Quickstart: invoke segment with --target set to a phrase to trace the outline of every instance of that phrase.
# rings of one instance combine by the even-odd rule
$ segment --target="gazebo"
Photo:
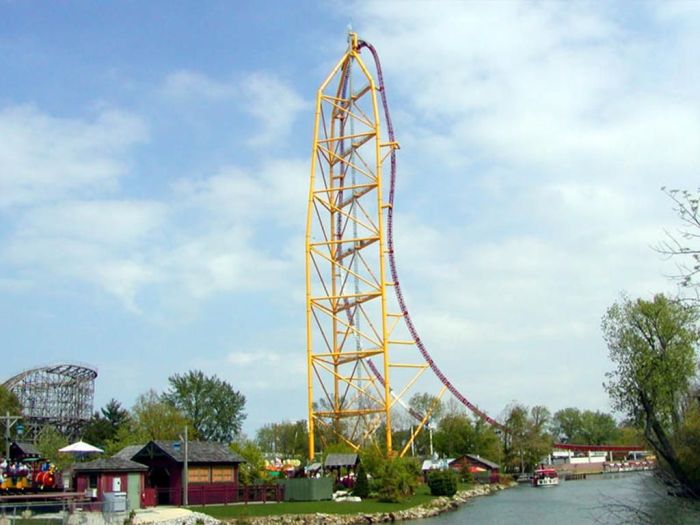
[[[357,454],[347,453],[330,453],[326,458],[323,464],[324,472],[330,472],[334,473],[336,482],[341,482],[346,481],[345,486],[352,486],[357,469],[360,462],[359,456]],[[343,476],[343,469],[345,469],[345,473]]]

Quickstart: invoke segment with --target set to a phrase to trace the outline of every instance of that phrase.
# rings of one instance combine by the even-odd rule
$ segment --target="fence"
[[[0,503],[0,525],[17,525],[21,524],[42,525],[122,525],[127,516],[127,512],[111,513],[103,513],[103,502],[94,502],[62,500],[58,501],[21,501]]]
[[[284,500],[284,486],[275,484],[266,484],[246,486],[228,485],[219,486],[213,485],[190,485],[188,491],[188,506],[201,506],[213,504],[228,504],[258,502],[279,502]],[[179,504],[182,497],[181,490],[169,488],[158,488],[156,489],[146,489],[144,493],[144,504],[148,506],[152,505]]]

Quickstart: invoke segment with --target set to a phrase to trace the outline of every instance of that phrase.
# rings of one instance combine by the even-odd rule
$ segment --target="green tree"
[[[356,496],[364,499],[368,497],[370,492],[369,479],[365,468],[360,462],[357,472],[355,484],[352,491],[353,496]]]
[[[551,413],[549,409],[543,406],[539,405],[534,405],[530,410],[530,412],[532,423],[538,430],[542,430],[550,424],[551,420]]]
[[[127,423],[129,419],[129,414],[127,410],[123,408],[117,400],[111,399],[100,411],[96,411],[91,418],[82,429],[82,437],[88,442],[102,448],[115,439],[121,426]]]
[[[414,412],[409,421],[410,427],[404,436],[400,436],[396,443],[399,443],[410,438],[410,432],[416,429],[419,423],[425,415],[429,416],[428,420],[414,440],[413,447],[417,456],[428,456],[430,453],[430,433],[429,426],[432,425],[434,429],[437,423],[445,416],[445,405],[439,397],[426,393],[415,393],[409,400],[408,404]]]
[[[636,445],[646,442],[643,433],[640,428],[627,422],[622,422],[618,427],[618,431],[616,439],[611,444],[624,445]]]
[[[0,385],[0,415],[4,416],[8,414],[11,416],[22,416],[22,406],[17,396],[11,391]],[[0,456],[4,456],[6,451],[6,444],[3,438],[0,447]],[[11,438],[16,437],[17,425],[15,424],[10,431]],[[0,435],[5,436],[5,425],[8,422],[4,422],[4,424],[0,425]]]
[[[99,412],[95,412],[88,422],[82,426],[82,439],[93,445],[104,448],[109,441],[115,439],[116,433],[109,421],[102,417]]]
[[[687,473],[689,480],[697,495],[700,484],[700,456],[697,451],[700,451],[700,405],[697,401],[693,401],[686,412],[684,420],[676,440],[679,462],[683,465],[684,469]]]
[[[500,464],[503,459],[503,449],[501,439],[493,427],[478,417],[474,423],[474,447],[468,452],[480,456],[496,463]]]
[[[113,398],[100,410],[100,411],[103,418],[107,420],[113,429],[117,429],[129,420],[129,412],[122,406],[120,402]]]
[[[140,436],[143,443],[151,440],[174,440],[179,438],[186,426],[193,426],[185,414],[169,403],[164,401],[154,390],[150,390],[138,397],[132,409],[133,427],[133,433]],[[191,438],[199,437],[195,434],[191,434]]]
[[[383,449],[378,446],[366,446],[359,451],[360,463],[366,471],[371,477],[376,478],[380,471],[385,460]]]
[[[550,428],[555,440],[560,440],[567,443],[588,444],[598,445],[603,444],[611,444],[617,441],[620,432],[612,415],[603,412],[587,410],[582,411],[576,408],[570,407],[556,412],[552,418]]]
[[[551,452],[552,448],[551,436],[545,431],[545,421],[540,417],[533,417],[528,409],[523,405],[515,403],[506,408],[505,425],[508,429],[504,434],[504,458],[507,466],[522,472],[529,470],[541,462],[543,458]],[[540,411],[536,410],[535,415]]]
[[[263,453],[259,446],[253,441],[246,439],[236,441],[232,442],[229,446],[232,451],[244,458],[247,461],[239,466],[239,481],[244,485],[250,485],[267,481],[269,480],[265,467],[265,462]]]
[[[188,417],[199,436],[202,440],[230,443],[240,431],[246,415],[243,410],[245,406],[245,396],[236,390],[227,382],[220,379],[216,376],[207,377],[200,371],[190,371],[183,375],[176,374],[168,378],[170,386],[168,391],[163,394],[163,399]]]
[[[697,365],[695,352],[700,336],[697,327],[698,311],[694,308],[658,293],[651,301],[640,299],[632,300],[624,296],[608,309],[602,321],[602,332],[609,349],[609,354],[615,368],[606,374],[607,381],[604,385],[613,402],[614,408],[628,415],[630,419],[643,428],[646,440],[685,491],[697,492],[700,488],[695,485],[674,444],[674,439],[681,435],[685,409],[688,405],[691,382],[696,372]]]
[[[436,396],[426,393],[415,393],[409,400],[408,405],[419,415],[424,416],[429,414],[429,420],[438,421],[444,416],[444,406],[441,400]]]
[[[444,456],[453,458],[473,451],[475,447],[476,435],[471,421],[467,415],[463,414],[448,414],[439,421],[437,429],[434,433],[433,439],[435,451]]]
[[[573,407],[569,407],[558,411],[552,416],[551,429],[554,439],[560,441],[567,443],[576,443],[580,434],[581,422],[581,411],[577,408]]]
[[[64,470],[76,460],[72,454],[60,453],[57,451],[69,444],[66,437],[61,434],[58,430],[51,426],[45,426],[40,431],[36,445],[42,457],[47,459],[55,465],[60,470]]]
[[[429,487],[431,495],[436,496],[444,496],[451,497],[456,493],[458,484],[458,477],[456,472],[449,468],[444,470],[433,470],[428,473],[427,483]]]
[[[0,415],[4,415],[9,412],[10,416],[17,416],[22,414],[22,406],[20,400],[13,392],[1,385],[0,386]]]
[[[307,454],[308,448],[308,432],[306,420],[299,420],[295,422],[286,421],[281,423],[273,423],[267,424],[257,430],[255,440],[258,446],[267,452],[271,452],[288,457],[303,457]]]
[[[619,430],[615,421],[611,414],[598,411],[585,410],[581,414],[581,419],[580,442],[587,444],[600,445],[613,443],[617,438],[619,434]]]
[[[385,460],[380,467],[377,474],[378,500],[386,502],[399,502],[404,501],[414,494],[417,483],[417,473],[421,470],[412,459],[393,457]]]
[[[681,221],[681,228],[675,233],[667,232],[666,240],[660,243],[657,247],[658,251],[677,260],[679,273],[676,277],[683,287],[695,290],[695,303],[700,302],[700,282],[697,281],[700,274],[700,247],[698,243],[700,236],[700,187],[696,193],[684,190],[661,188],[674,202],[674,209]]]
[[[454,458],[466,454],[473,454],[482,456],[495,462],[500,462],[502,458],[502,448],[500,439],[493,428],[479,418],[474,421],[467,415],[463,413],[452,413],[443,417],[440,421],[433,437],[435,451],[444,456]]]
[[[109,454],[114,453],[129,445],[144,444],[152,440],[178,440],[184,432],[185,427],[188,427],[188,437],[192,440],[197,439],[197,434],[187,417],[176,408],[162,399],[157,392],[152,389],[137,397],[128,420],[121,425],[113,438],[106,443],[105,451]]]

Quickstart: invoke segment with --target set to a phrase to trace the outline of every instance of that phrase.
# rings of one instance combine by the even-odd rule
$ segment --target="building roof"
[[[449,465],[454,459],[450,458],[448,459],[427,459],[423,461],[422,465],[421,470],[425,471],[428,470],[435,470],[448,469]]]
[[[359,463],[359,459],[357,454],[346,454],[332,453],[327,456],[324,462],[324,467],[348,467],[355,466]]]
[[[234,453],[224,444],[212,442],[190,441],[188,444],[188,463],[246,463],[245,459]],[[177,441],[168,441],[161,440],[157,441],[152,441],[145,445],[131,457],[135,460],[141,460],[158,455],[165,455],[179,463],[184,463],[185,457],[184,443]]]
[[[33,443],[27,442],[13,442],[11,446],[13,447],[17,447],[22,455],[26,456],[35,457],[40,457],[41,453],[38,449]]]
[[[102,458],[87,462],[74,464],[72,467],[75,472],[114,472],[118,471],[123,472],[148,471],[148,467],[140,463],[126,459],[111,457],[109,458]]]
[[[466,454],[456,459],[451,462],[457,461],[462,458],[466,458],[472,462],[479,463],[492,470],[500,469],[499,465],[489,460],[478,455]]]
[[[144,448],[145,444],[139,444],[137,445],[130,445],[125,447],[118,452],[112,456],[113,458],[126,459],[131,460],[137,452]]]
[[[321,469],[323,465],[319,462],[315,462],[310,464],[304,469],[308,472],[315,472]]]

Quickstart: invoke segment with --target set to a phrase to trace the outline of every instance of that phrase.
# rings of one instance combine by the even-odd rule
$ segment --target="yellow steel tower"
[[[377,93],[379,89],[360,56],[357,35],[350,33],[348,49],[319,88],[317,98],[306,236],[307,334],[309,457],[314,457],[318,440],[345,443],[356,449],[369,439],[381,440],[374,432],[383,427],[384,447],[392,452],[392,404],[398,400],[401,393],[393,393],[390,384],[390,371],[398,367],[412,369],[419,376],[426,367],[425,363],[414,365],[391,363],[389,351],[391,345],[412,345],[413,341],[391,340],[391,333],[403,315],[388,311],[387,292],[392,286],[386,276],[385,210],[388,205],[382,196],[382,165],[397,144],[382,138]]]

